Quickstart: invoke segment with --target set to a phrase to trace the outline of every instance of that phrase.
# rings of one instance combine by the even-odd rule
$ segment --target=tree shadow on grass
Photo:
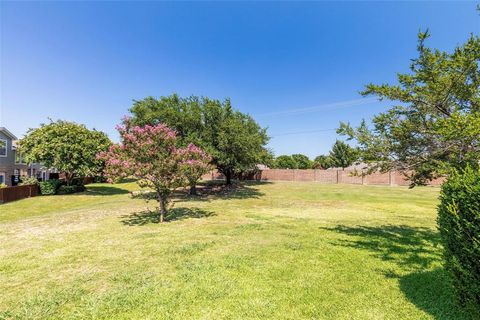
[[[181,220],[193,218],[205,218],[210,217],[216,215],[211,211],[207,211],[202,209],[196,208],[189,208],[181,207],[179,208],[174,208],[169,210],[165,218],[164,223]],[[159,223],[159,215],[157,211],[146,210],[141,212],[121,216],[121,221],[124,225],[133,226],[141,226],[153,223]]]
[[[111,186],[87,186],[86,193],[87,195],[102,196],[106,196],[123,194],[127,194],[130,192],[127,190]]]
[[[427,228],[418,227],[386,225],[377,227],[365,226],[357,226],[353,227],[340,225],[333,228],[321,228],[326,230],[336,232],[349,237],[331,242],[335,245],[369,251],[375,257],[397,264],[402,271],[400,275],[390,271],[383,271],[386,277],[398,279],[402,291],[409,300],[420,309],[430,314],[436,319],[471,319],[463,313],[455,303],[455,298],[448,277],[443,268],[436,267],[442,262],[440,243],[440,237],[437,231]]]
[[[462,311],[455,302],[455,298],[447,274],[443,268],[438,268],[428,271],[415,272],[399,278],[400,288],[407,298],[420,309],[430,314],[436,319],[440,319],[444,320],[451,319],[459,320],[464,319],[473,319],[473,317]]]
[[[167,221],[174,221],[187,219],[194,218],[196,219],[201,218],[206,218],[217,215],[213,212],[198,208],[193,208],[180,207],[176,208],[173,208],[169,210],[167,215],[166,218]]]
[[[250,199],[256,199],[264,196],[264,193],[259,190],[256,186],[262,184],[268,184],[271,182],[252,182],[234,183],[231,185],[225,185],[224,182],[218,181],[210,181],[206,182],[203,182],[196,186],[198,195],[192,196],[188,194],[188,190],[177,190],[174,194],[175,198],[181,201],[209,201],[213,200]]]
[[[408,270],[415,270],[427,268],[434,262],[441,262],[441,253],[438,247],[440,243],[440,235],[434,230],[427,228],[418,227],[387,225],[377,227],[365,226],[358,226],[352,227],[340,225],[333,228],[321,228],[350,236],[348,239],[335,240],[334,244],[343,246],[371,251],[373,255],[387,261],[391,261]]]

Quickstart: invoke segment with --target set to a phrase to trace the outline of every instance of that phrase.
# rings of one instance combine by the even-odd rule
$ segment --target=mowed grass
[[[86,193],[76,195],[40,197],[18,201],[0,206],[0,318],[13,319],[469,319],[455,306],[449,284],[441,263],[441,247],[435,221],[439,188],[416,188],[340,185],[279,182],[275,183],[247,184],[235,191],[198,197],[178,196],[167,223],[156,224],[156,216],[146,209],[154,209],[155,203],[132,198],[128,191],[139,189],[134,183],[89,185]]]

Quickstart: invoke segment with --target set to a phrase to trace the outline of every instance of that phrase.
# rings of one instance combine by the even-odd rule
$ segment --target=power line
[[[320,105],[311,107],[286,109],[281,111],[261,114],[255,115],[258,117],[279,116],[286,115],[300,114],[316,112],[321,111],[328,111],[335,110],[357,106],[361,105],[370,104],[375,102],[378,100],[375,98],[367,98],[365,99],[360,99],[350,100]]]
[[[275,134],[271,135],[271,138],[275,138],[275,137],[291,135],[304,134],[314,133],[325,132],[329,132],[338,130],[336,129],[320,129],[318,130],[300,131],[283,133]]]

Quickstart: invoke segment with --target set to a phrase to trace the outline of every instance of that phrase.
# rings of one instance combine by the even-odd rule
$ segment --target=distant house
[[[16,149],[16,145],[17,137],[4,127],[0,127],[0,184],[5,184],[9,186],[17,184],[21,176],[33,176],[40,180],[49,180],[50,172],[51,171],[39,164],[31,164],[27,165],[23,160],[21,156]]]

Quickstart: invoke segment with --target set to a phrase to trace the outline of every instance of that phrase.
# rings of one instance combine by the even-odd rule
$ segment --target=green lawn
[[[145,209],[154,207],[155,203],[132,198],[127,191],[138,189],[133,183],[110,185],[90,185],[86,194],[30,198],[0,206],[0,318],[37,319],[356,319],[469,319],[454,306],[451,291],[441,264],[441,248],[435,222],[438,188],[415,188],[316,184],[316,183],[280,183],[248,184],[235,191],[194,198],[178,197],[168,223],[158,224],[155,217]]]

